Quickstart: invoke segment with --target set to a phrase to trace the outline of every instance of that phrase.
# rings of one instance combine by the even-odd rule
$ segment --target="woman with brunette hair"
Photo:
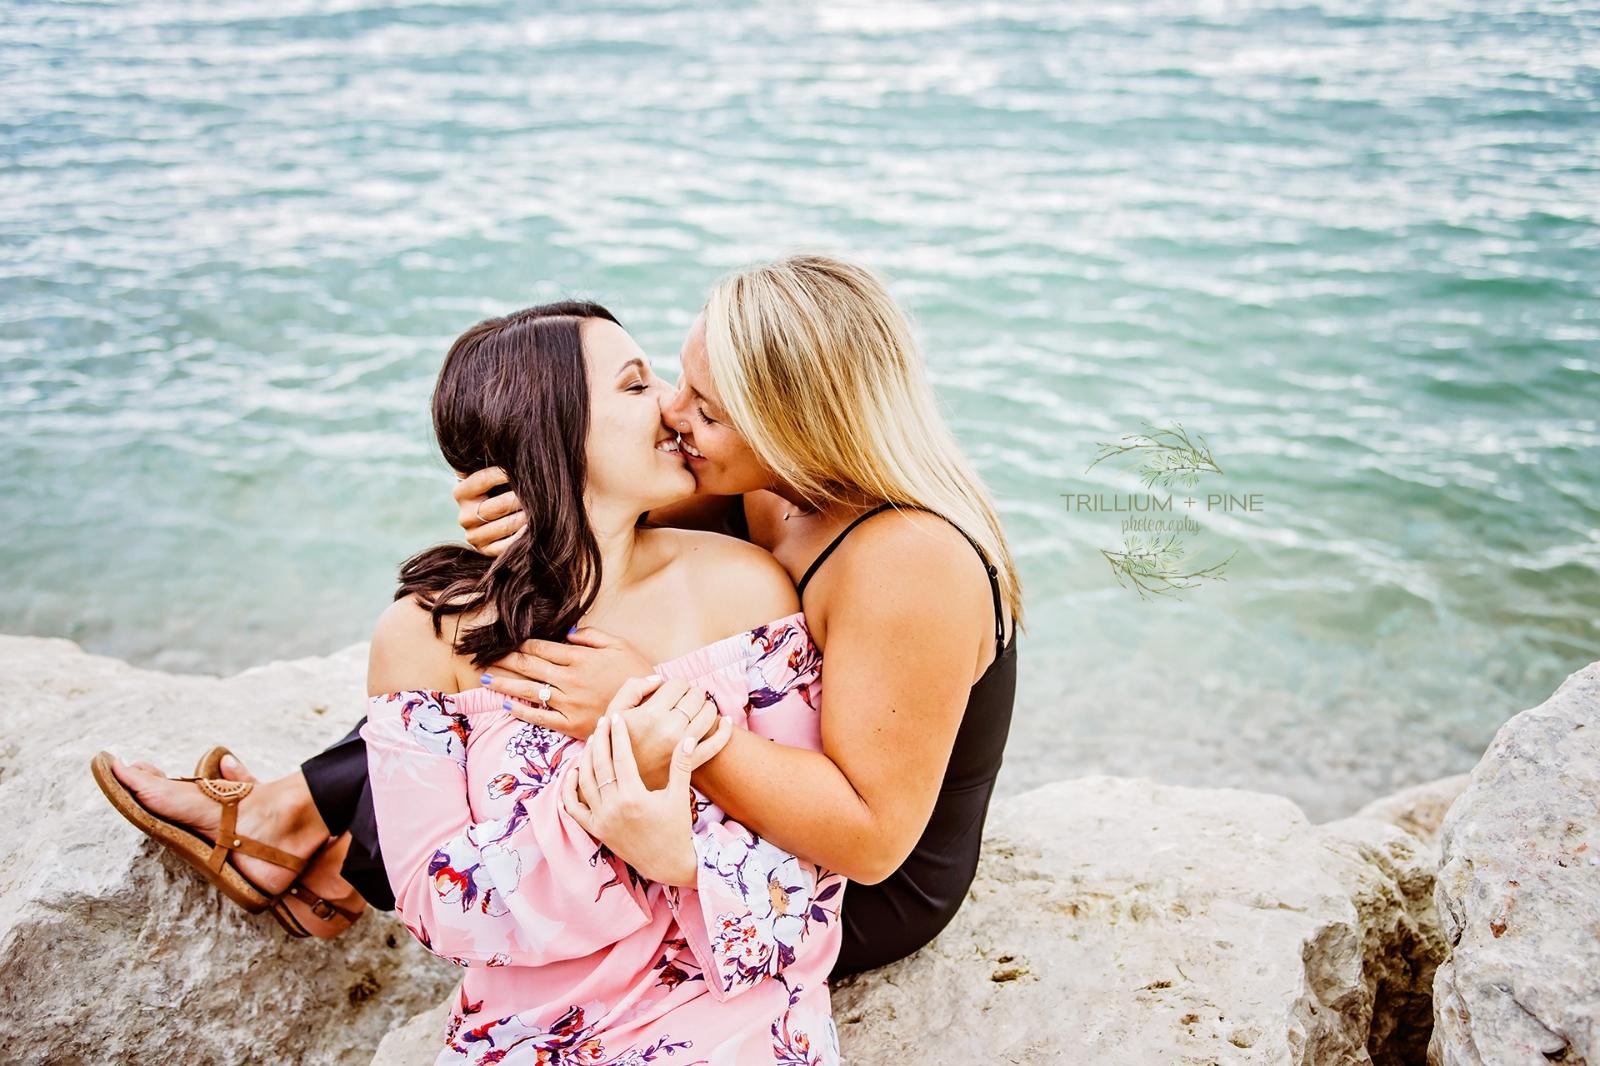
[[[405,562],[396,599],[376,624],[369,663],[370,710],[364,727],[372,806],[396,910],[427,949],[465,968],[438,1062],[577,1062],[634,1066],[663,1059],[740,1064],[838,1061],[826,981],[840,943],[838,912],[844,879],[780,850],[731,820],[690,785],[691,774],[741,727],[770,741],[819,748],[820,659],[783,569],[759,548],[711,533],[639,526],[641,514],[687,495],[693,484],[658,417],[664,388],[630,337],[598,305],[563,302],[480,323],[459,338],[445,360],[434,396],[434,427],[444,458],[463,474],[493,463],[524,499],[530,536],[491,559],[459,544],[434,547]],[[653,670],[622,685],[586,742],[519,720],[511,700],[480,684],[483,668],[531,638],[553,638],[586,620],[622,633],[654,661]],[[264,859],[270,845],[226,832],[214,843],[155,820],[121,780],[126,770],[102,753],[95,772],[117,808],[197,867],[220,873],[216,853],[252,849]],[[670,753],[660,776],[632,760],[633,738]],[[228,816],[233,782],[201,780],[199,789]]]

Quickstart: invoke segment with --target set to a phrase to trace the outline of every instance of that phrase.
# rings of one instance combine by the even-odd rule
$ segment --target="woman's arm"
[[[992,634],[989,588],[968,544],[946,522],[921,514],[864,523],[830,562],[824,586],[813,585],[810,602],[825,639],[822,699],[823,754],[784,746],[738,731],[724,750],[696,773],[695,784],[733,817],[781,847],[864,884],[881,881],[900,866],[915,845],[930,817],[970,693],[979,633]]]
[[[652,919],[642,882],[566,813],[561,802],[561,779],[575,771],[580,744],[538,727],[522,726],[511,742],[477,748],[473,758],[500,761],[488,785],[491,794],[509,800],[503,817],[483,821],[475,813],[467,795],[467,753],[475,732],[499,723],[500,714],[465,713],[452,693],[415,685],[450,687],[453,658],[443,654],[426,612],[407,599],[391,606],[375,632],[369,674],[369,718],[363,727],[378,834],[397,908],[418,940],[432,952],[463,965],[536,965],[589,955],[643,927]]]
[[[655,850],[641,828],[607,822],[628,810],[665,800],[669,811],[695,810],[686,876],[674,876],[664,894],[713,997],[721,1001],[783,973],[798,960],[823,956],[830,964],[842,933],[837,924],[844,878],[794,856],[733,820],[698,793],[690,804],[690,776],[736,732],[732,717],[719,717],[709,701],[703,710],[718,724],[712,739],[697,747],[690,738],[675,747],[665,788],[656,792],[646,790],[633,754],[628,713],[607,714],[584,752],[580,780],[587,780],[591,762],[598,779],[615,781],[596,795],[594,809],[579,803],[574,812],[593,834],[627,857],[634,848]],[[779,631],[758,664],[748,666],[751,688],[736,716],[743,718],[755,704],[770,723],[811,723],[821,660],[802,625]],[[578,801],[569,787],[569,804]]]

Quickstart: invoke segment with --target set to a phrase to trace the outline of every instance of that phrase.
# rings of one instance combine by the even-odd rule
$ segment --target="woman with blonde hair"
[[[818,752],[737,729],[722,751],[692,773],[694,786],[727,814],[776,847],[849,879],[842,911],[843,945],[832,976],[859,972],[905,957],[934,938],[958,910],[976,869],[983,826],[1010,725],[1017,677],[1015,633],[1023,617],[1019,579],[993,504],[941,415],[906,316],[876,274],[856,264],[823,255],[796,255],[731,273],[717,283],[683,343],[679,384],[661,406],[662,420],[695,483],[692,497],[646,514],[648,524],[713,530],[745,539],[769,551],[795,581],[809,631],[826,658]],[[331,840],[295,883],[334,901],[346,892],[382,908],[394,907],[374,822],[365,744],[358,729],[284,779],[263,784],[237,804],[240,829],[295,855],[309,855]],[[515,698],[514,713],[531,723],[586,740],[625,680],[651,673],[651,661],[623,638],[583,625],[560,641],[532,640],[485,672],[488,687]],[[454,493],[469,544],[496,557],[527,527],[520,501],[500,471],[489,466],[459,481]],[[140,795],[157,812],[190,823],[193,787],[148,776]],[[665,781],[673,750],[668,740],[635,734],[630,745],[644,780]],[[686,587],[681,594],[686,617],[720,592]],[[310,932],[333,936],[346,922],[300,914]],[[763,697],[757,684],[749,715],[759,717]],[[224,775],[248,777],[235,762]]]

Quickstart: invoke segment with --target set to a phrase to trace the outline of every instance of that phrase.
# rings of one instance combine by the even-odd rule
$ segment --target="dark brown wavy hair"
[[[537,306],[478,323],[453,342],[439,375],[431,406],[436,437],[446,462],[463,476],[492,465],[503,468],[529,522],[497,559],[460,544],[436,545],[408,559],[401,567],[396,600],[413,594],[431,614],[436,635],[442,636],[444,617],[482,611],[483,619],[457,633],[453,649],[482,669],[533,637],[561,641],[593,603],[600,584],[601,559],[583,502],[590,417],[588,381],[579,328],[585,319],[617,320],[607,309],[595,303],[568,301]]]

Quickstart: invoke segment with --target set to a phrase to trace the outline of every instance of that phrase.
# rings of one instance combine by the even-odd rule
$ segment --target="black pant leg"
[[[341,869],[342,876],[376,909],[390,911],[395,910],[395,901],[380,847],[369,780],[364,777],[361,791],[350,826],[351,844]]]
[[[351,835],[351,845],[341,870],[342,875],[374,908],[393,911],[394,900],[382,859],[372,802],[365,741],[359,733],[361,722],[338,742],[303,763],[301,769],[316,807],[333,836],[348,831]]]
[[[362,721],[343,738],[301,764],[301,769],[314,802],[331,835],[336,836],[349,829],[367,778],[366,744],[360,735]]]

